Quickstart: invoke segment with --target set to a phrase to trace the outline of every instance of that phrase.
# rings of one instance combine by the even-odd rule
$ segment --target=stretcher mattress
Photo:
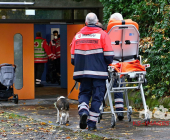
[[[146,71],[145,66],[141,65],[139,60],[134,60],[130,62],[122,62],[114,64],[110,64],[110,66],[114,66],[115,70],[120,73],[121,72],[126,72],[141,71]]]

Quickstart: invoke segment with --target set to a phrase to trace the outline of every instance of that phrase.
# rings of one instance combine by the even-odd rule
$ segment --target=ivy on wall
[[[123,15],[124,19],[131,19],[135,21],[139,24],[139,30],[141,39],[140,42],[140,47],[139,51],[143,58],[143,63],[149,63],[151,67],[147,69],[147,75],[146,77],[148,81],[148,85],[144,87],[146,96],[147,95],[151,95],[152,98],[167,96],[170,96],[170,0],[130,0],[132,1],[126,0],[100,0],[104,7],[103,9],[104,17],[104,22],[106,25],[108,21],[111,14],[115,12],[119,12]]]

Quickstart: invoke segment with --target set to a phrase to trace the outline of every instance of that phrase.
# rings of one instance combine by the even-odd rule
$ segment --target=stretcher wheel
[[[98,123],[100,123],[101,118],[102,120],[102,115],[101,112],[98,118]]]
[[[102,106],[101,112],[105,112],[104,111],[104,108]],[[101,120],[102,118],[102,113],[100,113],[99,117],[100,117]]]
[[[115,117],[116,116],[112,115],[111,120],[111,128],[114,128],[115,124]]]
[[[102,114],[101,113],[99,117],[100,117],[101,120],[102,118]]]
[[[18,104],[18,95],[16,93],[14,96],[14,103],[17,104]]]
[[[145,119],[145,126],[149,126],[147,125],[151,122],[150,121],[149,117],[146,121]]]
[[[131,116],[132,115],[128,114],[128,121],[131,122]]]
[[[100,115],[98,118],[98,123],[100,123]]]
[[[146,79],[144,79],[144,86],[147,86],[148,83]]]
[[[133,107],[129,106],[129,111],[128,111],[131,116],[132,114],[132,108]]]

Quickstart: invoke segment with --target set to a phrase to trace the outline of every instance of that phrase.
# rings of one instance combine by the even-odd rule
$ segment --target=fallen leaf
[[[105,137],[104,140],[110,140],[110,138]]]
[[[46,123],[44,122],[39,123],[42,125],[46,125]]]
[[[67,126],[69,126],[68,122],[66,125]]]
[[[20,132],[10,132],[13,134],[23,134]]]
[[[9,119],[13,119],[13,117],[11,116],[9,116]]]
[[[27,130],[34,130],[34,128],[27,128]]]
[[[66,136],[66,139],[70,139],[69,135],[67,138]]]
[[[52,121],[49,121],[49,123],[52,123]]]
[[[132,135],[134,133],[122,133],[120,134],[128,135]]]

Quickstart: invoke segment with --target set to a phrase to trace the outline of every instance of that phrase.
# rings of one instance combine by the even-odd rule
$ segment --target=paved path
[[[72,134],[83,134],[87,134],[86,138],[80,137],[84,139],[88,138],[88,135],[95,135],[95,136],[88,139],[95,139],[96,135],[103,139],[105,138],[125,140],[126,139],[145,140],[156,139],[165,140],[169,140],[170,138],[169,131],[170,133],[169,121],[165,123],[161,126],[158,125],[158,121],[166,121],[164,120],[151,119],[153,123],[146,127],[138,117],[139,116],[137,112],[133,112],[132,118],[132,122],[128,122],[126,115],[123,121],[117,121],[116,124],[115,128],[111,128],[110,125],[111,119],[111,115],[109,114],[104,114],[102,119],[100,123],[97,124],[97,131],[94,131],[90,132],[87,130],[80,130],[79,127],[79,117],[77,111],[77,106],[76,102],[70,102],[70,109],[69,114],[70,112],[69,124],[68,126],[64,125],[60,126],[55,123],[56,121],[56,110],[53,105],[52,105],[54,101],[51,101],[50,104],[28,105],[27,106],[22,104],[20,105],[9,106],[9,105],[4,106],[3,107],[1,103],[1,110],[22,116],[28,117],[28,118],[34,120],[32,121],[42,122],[51,126],[51,125],[59,128],[71,130]],[[78,139],[80,139],[76,136],[73,137]],[[66,136],[69,138],[70,136],[71,135]],[[64,131],[63,129],[63,135],[65,132]],[[169,126],[164,126],[167,124]]]

